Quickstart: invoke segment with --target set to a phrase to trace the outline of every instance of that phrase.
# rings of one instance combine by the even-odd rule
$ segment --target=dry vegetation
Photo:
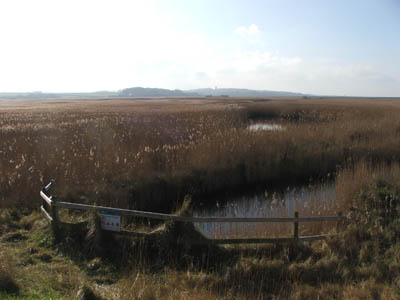
[[[400,189],[400,101],[387,99],[251,99],[197,100],[181,100],[0,102],[0,240],[0,297],[11,299],[16,292],[23,299],[72,299],[83,282],[106,299],[398,299],[400,295],[399,195]],[[58,196],[64,200],[168,212],[180,205],[186,195],[191,195],[194,203],[214,201],[216,195],[232,194],[255,188],[285,187],[308,182],[324,181],[327,177],[336,178],[337,204],[324,210],[327,214],[342,210],[349,214],[350,222],[339,237],[328,241],[299,245],[273,245],[203,249],[188,248],[178,249],[168,237],[157,250],[125,240],[114,241],[124,253],[82,251],[80,243],[87,241],[88,236],[53,244],[48,228],[36,211],[39,205],[38,192],[50,179],[56,179]],[[248,131],[248,125],[259,121],[281,124],[283,131]],[[312,207],[301,214],[318,214],[322,211]],[[175,225],[166,225],[167,232],[174,232]]]
[[[285,187],[300,182],[307,182],[311,178],[322,178],[340,168],[350,167],[362,160],[375,164],[396,162],[400,160],[400,106],[393,100],[284,100],[256,101],[235,99],[228,101],[213,102],[204,100],[146,101],[119,101],[53,102],[35,103],[31,106],[25,102],[3,103],[0,107],[0,165],[1,207],[19,206],[37,208],[38,201],[30,196],[51,179],[55,179],[58,184],[60,197],[89,202],[115,206],[169,211],[189,193],[196,202],[205,196],[252,187],[281,184]],[[259,119],[281,123],[286,127],[285,131],[268,131],[250,132],[247,128],[248,123]]]

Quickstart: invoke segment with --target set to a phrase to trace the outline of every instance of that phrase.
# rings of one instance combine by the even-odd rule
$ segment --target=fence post
[[[341,229],[342,225],[341,227],[343,221],[341,219],[337,221],[336,228],[336,233],[339,233]],[[341,211],[339,211],[338,214],[339,217],[342,217],[343,216]]]
[[[48,207],[47,203],[43,198],[42,201],[42,207],[48,212],[50,208]]]
[[[299,213],[296,211],[294,214],[294,238],[296,241],[299,237],[299,224],[297,219],[299,218]]]
[[[51,200],[52,200],[51,211],[52,216],[53,220],[52,224],[52,228],[55,239],[57,242],[59,239],[59,220],[58,211],[56,205],[55,205],[57,201],[56,197],[52,197]]]

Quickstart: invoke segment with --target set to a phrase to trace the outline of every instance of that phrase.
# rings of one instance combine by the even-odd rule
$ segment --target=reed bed
[[[233,99],[232,100],[82,101],[61,103],[56,101],[0,103],[0,196],[2,212],[1,246],[16,251],[14,256],[3,251],[0,260],[3,282],[15,282],[15,291],[28,298],[33,294],[26,288],[57,270],[68,276],[51,276],[51,285],[43,284],[47,298],[52,292],[64,299],[73,299],[81,277],[94,290],[109,299],[398,299],[400,283],[399,208],[400,180],[400,102],[389,99],[285,99],[281,100]],[[22,210],[31,211],[39,206],[38,190],[53,178],[57,181],[56,195],[63,200],[168,212],[181,203],[187,194],[191,195],[195,205],[216,203],[220,195],[229,196],[255,188],[262,190],[296,188],[297,183],[314,186],[331,181],[336,201],[328,204],[319,197],[311,197],[309,202],[294,201],[294,207],[302,215],[332,215],[341,210],[350,218],[338,238],[306,244],[243,246],[227,246],[200,250],[194,247],[178,248],[175,242],[164,237],[152,252],[139,244],[128,243],[112,248],[119,253],[111,259],[107,256],[93,257],[83,251],[87,246],[69,239],[54,246],[39,214],[21,214]],[[255,209],[275,210],[279,215],[292,214],[278,194],[266,196]],[[291,228],[261,227],[249,228],[257,236],[290,235]],[[249,131],[248,126],[258,121],[281,125],[286,130],[266,131]],[[313,234],[328,230],[311,225],[301,228],[301,234]],[[52,263],[38,262],[39,271],[32,272],[38,259],[51,255]],[[62,257],[70,257],[64,267],[56,268]],[[248,234],[232,227],[232,235]],[[1,296],[15,298],[7,291],[0,291]],[[17,241],[18,234],[28,238]],[[231,210],[244,213],[233,206]]]
[[[229,191],[233,193],[256,187],[289,186],[324,178],[342,168],[351,167],[361,160],[374,164],[400,161],[400,105],[394,100],[277,100],[263,101],[237,99],[220,101],[193,100],[157,101],[101,101],[41,102],[29,105],[24,102],[20,103],[2,104],[0,108],[0,201],[2,207],[22,206],[29,208],[37,207],[38,201],[36,195],[39,189],[51,179],[56,179],[58,195],[65,200],[158,211],[170,211],[181,202],[186,194],[192,195],[194,201]],[[282,131],[248,131],[247,125],[258,120],[277,122],[286,128]]]

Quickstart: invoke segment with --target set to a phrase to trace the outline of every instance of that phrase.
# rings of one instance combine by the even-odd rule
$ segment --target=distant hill
[[[228,88],[216,89],[207,88],[188,90],[180,90],[176,89],[174,90],[155,88],[151,88],[136,87],[132,88],[128,88],[120,91],[118,96],[127,97],[182,97],[211,96],[219,96],[242,97],[300,97],[305,96],[305,94],[282,91],[255,90],[245,89]]]
[[[120,90],[121,91],[101,91],[86,93],[52,93],[36,92],[14,93],[0,93],[0,99],[80,99],[86,99],[107,98],[111,99],[116,98],[121,98],[130,97],[134,98],[171,97],[204,97],[208,96],[231,97],[298,97],[309,96],[305,94],[281,91],[254,90],[246,89],[227,88],[215,89],[208,88],[188,90],[174,90],[155,88],[132,87]]]
[[[177,89],[173,90],[157,88],[150,88],[136,87],[132,87],[134,88],[130,88],[124,89],[119,92],[119,96],[126,97],[177,97],[198,96],[202,96],[198,94],[191,92],[186,92]]]
[[[306,95],[304,94],[291,92],[281,91],[256,90],[245,89],[229,88],[214,89],[207,88],[201,89],[196,89],[185,91],[187,92],[199,94],[203,96],[220,96],[243,97],[301,97]]]

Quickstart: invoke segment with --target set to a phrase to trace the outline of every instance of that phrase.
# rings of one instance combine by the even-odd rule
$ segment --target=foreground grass
[[[13,292],[4,287],[3,280],[0,284],[0,295],[6,299],[74,299],[82,284],[104,299],[398,299],[400,295],[400,167],[394,165],[375,167],[362,163],[352,170],[344,170],[339,174],[337,187],[346,204],[349,220],[337,238],[310,243],[282,245],[240,246],[217,248],[180,247],[173,242],[177,234],[184,234],[184,228],[172,223],[163,228],[164,232],[172,232],[172,235],[160,235],[154,240],[156,247],[152,244],[136,244],[128,238],[114,238],[105,235],[107,244],[86,235],[80,240],[71,235],[55,245],[48,227],[37,213],[26,215],[7,212],[2,215],[1,240],[1,278],[14,283],[16,288]],[[97,242],[105,248],[95,248]]]
[[[80,288],[86,284],[93,284],[96,279],[90,279],[85,272],[85,265],[74,257],[67,255],[54,243],[50,228],[44,220],[41,215],[35,212],[28,215],[23,215],[18,212],[7,211],[2,213],[2,234],[0,238],[0,293],[1,299],[74,299]],[[112,277],[112,272],[108,275]]]

